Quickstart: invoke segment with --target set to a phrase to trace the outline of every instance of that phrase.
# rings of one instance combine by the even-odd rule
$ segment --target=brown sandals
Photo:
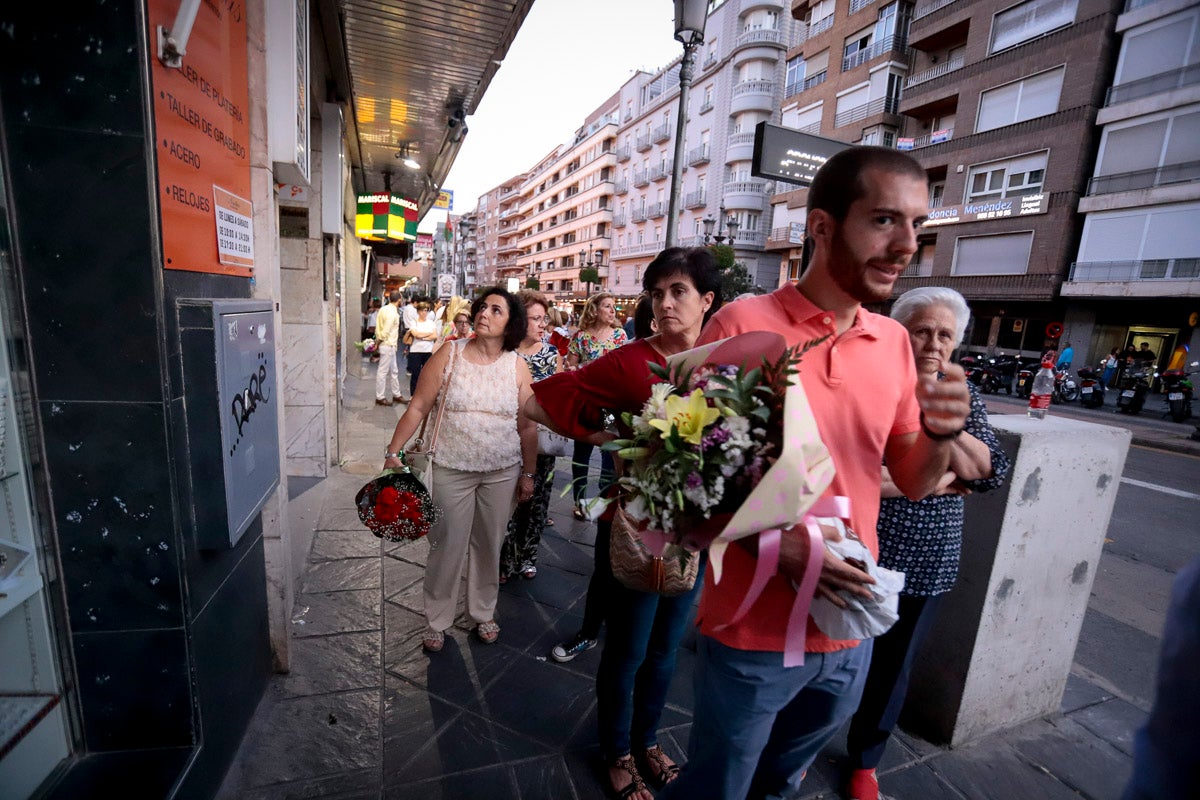
[[[631,778],[630,783],[621,789],[617,789],[610,779],[611,796],[615,797],[619,800],[626,800],[636,793],[648,791],[645,783],[637,768],[635,760],[631,753],[616,759],[609,765],[610,769],[624,770]]]
[[[641,763],[645,769],[651,783],[655,789],[660,789],[678,777],[681,768],[676,764],[665,754],[658,744],[644,750],[639,753]]]

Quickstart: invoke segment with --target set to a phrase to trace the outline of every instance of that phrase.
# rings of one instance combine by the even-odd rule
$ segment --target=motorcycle
[[[1007,394],[1012,395],[1014,379],[1019,363],[1018,359],[1014,356],[999,355],[988,359],[983,371],[983,375],[980,384],[980,390],[985,394],[997,393],[1003,389]]]
[[[1075,401],[1079,397],[1080,391],[1079,386],[1075,380],[1071,376],[1067,370],[1057,370],[1055,373],[1055,384],[1052,396],[1053,402],[1060,403],[1067,403]]]
[[[1026,399],[1030,397],[1033,381],[1040,366],[1040,359],[1019,358],[1016,363],[1015,384],[1015,392],[1017,396]]]
[[[1103,369],[1099,368],[1095,369],[1084,367],[1078,370],[1080,399],[1081,405],[1093,408],[1103,406],[1105,390],[1099,379]]]
[[[1129,368],[1122,376],[1119,383],[1119,394],[1117,400],[1117,407],[1120,412],[1128,414],[1136,414],[1140,412],[1143,406],[1150,387],[1150,373],[1148,367],[1138,371]]]
[[[978,357],[971,355],[963,355],[959,361],[964,371],[967,380],[978,387],[981,387],[985,371]]]
[[[1166,370],[1161,374],[1162,390],[1166,397],[1168,409],[1164,416],[1168,416],[1176,422],[1182,422],[1193,416],[1191,407],[1194,396],[1194,387],[1185,370]],[[1200,366],[1200,362],[1193,362],[1192,366]]]

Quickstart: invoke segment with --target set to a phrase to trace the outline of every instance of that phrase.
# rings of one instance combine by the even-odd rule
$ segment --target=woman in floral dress
[[[538,454],[536,463],[534,495],[529,501],[518,504],[508,524],[508,531],[501,550],[500,565],[500,583],[506,583],[508,579],[518,574],[529,580],[537,575],[537,552],[542,532],[545,527],[553,483],[554,456]],[[528,322],[526,334],[516,351],[525,361],[535,383],[560,371],[562,359],[555,347],[543,341],[543,335],[548,323],[549,302],[543,293],[531,290],[521,290],[517,296],[525,308]]]

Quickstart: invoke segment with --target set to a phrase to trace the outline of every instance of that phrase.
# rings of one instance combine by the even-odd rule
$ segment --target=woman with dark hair
[[[656,331],[656,326],[654,318],[653,304],[649,295],[643,293],[637,301],[633,318],[634,326],[634,338],[641,339],[650,338]]]
[[[429,360],[433,352],[438,335],[438,325],[431,312],[429,304],[423,301],[416,304],[417,321],[409,328],[413,335],[413,340],[409,346],[407,362],[407,366],[410,376],[410,398],[415,393],[423,367]]]
[[[421,641],[428,652],[442,650],[445,630],[453,624],[461,574],[467,565],[467,611],[483,644],[496,642],[500,629],[494,618],[498,598],[500,550],[515,497],[518,503],[528,501],[534,492],[537,449],[536,426],[519,411],[532,394],[530,370],[514,351],[526,334],[526,307],[506,290],[496,287],[485,289],[471,306],[475,338],[453,341],[433,354],[405,413],[400,418],[385,453],[384,468],[401,467],[406,444],[436,405],[445,405],[432,468],[432,483],[437,504],[444,512],[429,534],[430,549],[424,581],[424,611],[428,624]]]
[[[578,330],[571,338],[565,362],[566,369],[571,370],[581,367],[627,342],[628,337],[616,321],[615,298],[611,293],[601,292],[590,297],[585,305]],[[575,506],[573,514],[576,520],[583,520],[587,518],[584,506],[589,461],[594,448],[589,442],[576,441],[572,459],[572,482],[571,487]],[[602,451],[599,487],[601,495],[612,480],[612,459],[610,454]]]
[[[675,598],[633,591],[618,583],[612,574],[609,560],[612,508],[597,524],[594,571],[585,603],[584,627],[571,643],[573,651],[566,660],[595,645],[601,622],[606,622],[608,631],[597,675],[598,716],[601,745],[612,791],[624,799],[653,800],[645,781],[660,787],[674,779],[679,769],[657,743],[657,728],[675,666],[677,648],[693,616],[693,603],[703,581],[699,576],[693,590]],[[614,350],[575,371],[558,374],[535,385],[533,397],[524,405],[526,415],[568,436],[598,445],[613,437],[604,430],[603,410],[639,412],[657,380],[648,364],[666,365],[668,357],[692,348],[704,323],[721,305],[720,274],[714,257],[706,248],[671,248],[662,252],[647,268],[642,281],[651,302],[659,333]]]
[[[506,583],[508,579],[518,574],[528,580],[537,576],[537,555],[542,532],[546,524],[553,483],[554,456],[538,454],[534,494],[530,501],[518,504],[510,520],[501,551],[500,568],[500,583]],[[542,339],[548,322],[549,300],[539,291],[526,289],[518,292],[518,298],[523,302],[528,318],[526,335],[516,351],[528,366],[534,383],[561,371],[562,359],[555,347]]]

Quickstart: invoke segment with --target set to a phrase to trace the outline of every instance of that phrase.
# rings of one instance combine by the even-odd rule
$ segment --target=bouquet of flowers
[[[361,341],[355,342],[355,346],[362,351],[363,355],[371,355],[375,353],[377,349],[377,342],[372,338],[368,337]]]
[[[360,519],[375,536],[392,541],[412,541],[428,534],[431,525],[440,518],[441,512],[422,482],[406,468],[396,470],[388,470],[362,487],[356,496],[356,506]]]
[[[804,354],[824,339],[789,348],[781,335],[766,331],[743,334],[679,354],[654,371],[662,378],[639,413],[622,415],[633,435],[604,445],[626,461],[625,474],[618,480],[624,513],[639,526],[641,539],[650,551],[665,558],[668,548],[707,549],[714,579],[720,581],[723,555],[729,543],[746,536],[759,535],[757,568],[751,586],[731,624],[747,613],[777,568],[780,531],[803,523],[816,547],[822,546],[816,516],[849,517],[846,498],[821,498],[835,475],[832,460],[821,438],[797,374]],[[804,624],[822,561],[816,557],[810,561],[789,620],[786,665],[803,663]]]

